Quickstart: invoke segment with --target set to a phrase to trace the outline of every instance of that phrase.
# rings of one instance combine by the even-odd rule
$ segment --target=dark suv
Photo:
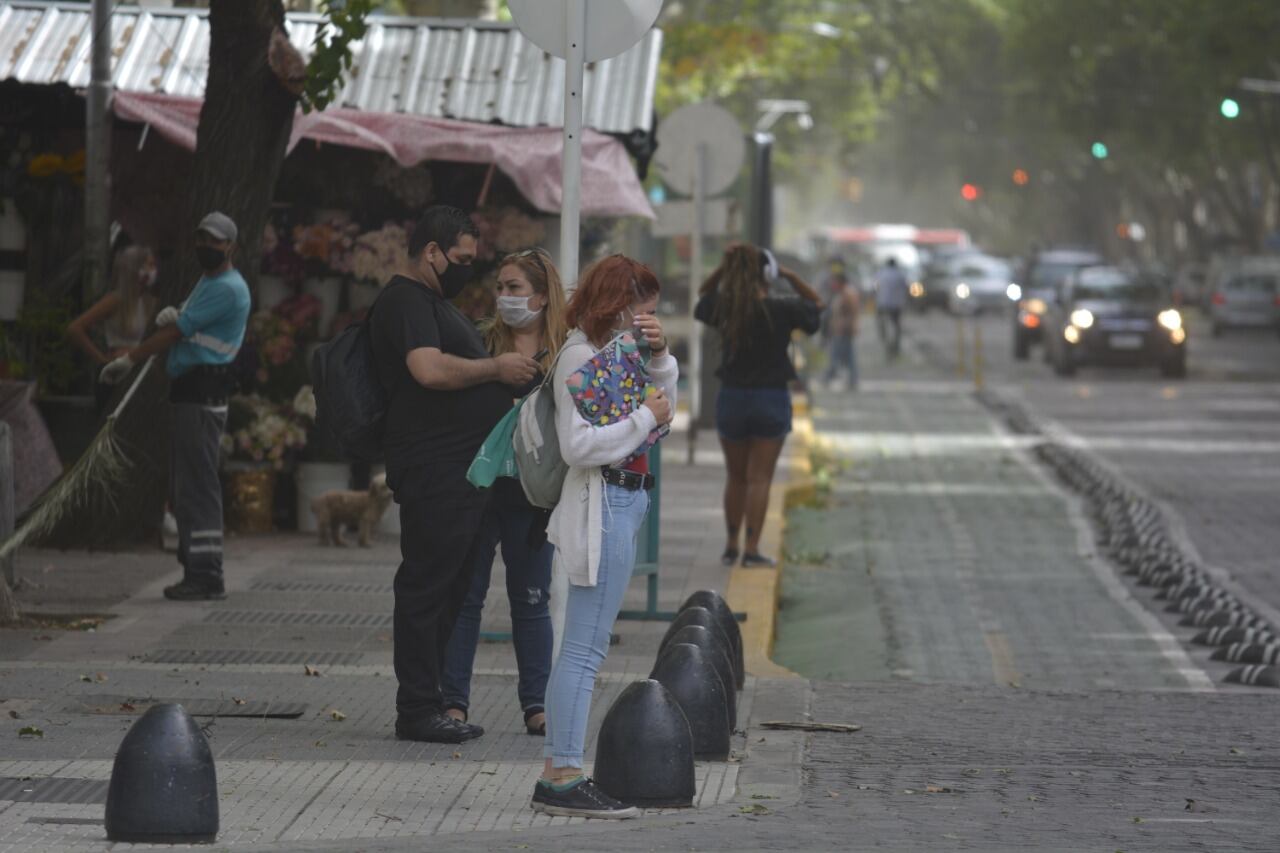
[[[1044,318],[1045,342],[1050,360],[1059,375],[1069,376],[1081,365],[1157,365],[1165,376],[1180,378],[1186,375],[1186,331],[1181,314],[1171,304],[1170,294],[1159,279],[1151,274],[1098,265],[1077,270],[1061,285]]]
[[[1032,345],[1042,341],[1044,317],[1054,299],[1057,288],[1072,273],[1084,267],[1098,265],[1105,262],[1097,252],[1079,249],[1054,249],[1035,253],[1027,263],[1017,284],[1020,290],[1014,315],[1013,346],[1015,360],[1026,360],[1029,356]]]

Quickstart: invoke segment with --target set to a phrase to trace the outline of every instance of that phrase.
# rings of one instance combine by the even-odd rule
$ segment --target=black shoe
[[[438,743],[460,743],[480,737],[485,733],[482,727],[460,721],[443,714],[437,714],[423,717],[397,717],[395,729],[397,739],[414,741]]]
[[[618,801],[601,790],[594,781],[585,777],[580,777],[563,790],[541,779],[536,783],[531,805],[534,811],[555,816],[577,817],[603,819],[625,819],[639,817],[641,810]]]
[[[221,585],[213,586],[189,580],[184,580],[177,584],[164,588],[163,593],[167,599],[179,601],[193,601],[222,600],[226,598],[225,590]]]
[[[771,568],[776,566],[776,562],[772,559],[758,553],[752,552],[748,552],[743,555],[741,565],[745,568],[756,568],[758,567]]]
[[[721,557],[721,564],[726,567],[731,567],[737,562],[739,555],[738,550],[734,548],[726,548]]]

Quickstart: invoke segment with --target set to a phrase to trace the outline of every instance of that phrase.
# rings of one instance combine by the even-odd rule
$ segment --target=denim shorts
[[[792,430],[792,408],[790,394],[787,388],[754,388],[722,387],[717,398],[716,407],[716,419],[717,429],[721,438],[730,441],[741,441],[753,438],[766,439],[782,439]]]

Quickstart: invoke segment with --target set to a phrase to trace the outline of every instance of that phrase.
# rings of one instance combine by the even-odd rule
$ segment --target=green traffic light
[[[1220,105],[1220,111],[1223,116],[1229,119],[1233,119],[1239,116],[1240,112],[1240,105],[1235,99],[1229,98],[1224,98]]]
[[[1097,141],[1092,144],[1091,151],[1093,157],[1100,160],[1107,158],[1109,153],[1108,147],[1103,142]]]

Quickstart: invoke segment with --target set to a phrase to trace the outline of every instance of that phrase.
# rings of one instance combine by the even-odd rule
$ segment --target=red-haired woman
[[[569,468],[560,500],[550,519],[548,537],[556,547],[556,559],[569,580],[564,627],[547,691],[547,737],[544,773],[535,788],[532,803],[534,810],[555,815],[606,818],[631,818],[640,812],[608,796],[581,773],[587,724],[596,675],[607,654],[612,629],[635,564],[637,535],[648,508],[653,479],[644,456],[625,466],[620,464],[643,444],[652,430],[671,421],[674,410],[678,369],[655,313],[660,285],[650,268],[619,254],[594,263],[584,274],[569,306],[567,317],[571,330],[554,375],[557,432],[561,453]],[[621,331],[632,331],[649,358],[646,369],[657,388],[629,418],[602,426],[591,425],[578,411],[566,381]]]

